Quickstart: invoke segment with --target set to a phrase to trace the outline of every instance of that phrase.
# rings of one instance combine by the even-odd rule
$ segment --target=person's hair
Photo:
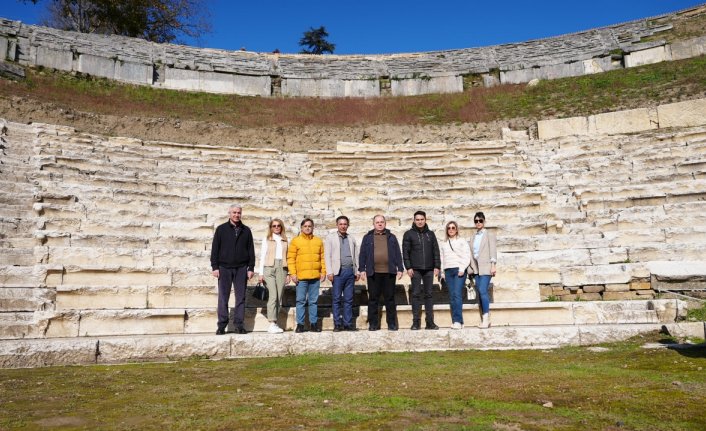
[[[342,215],[336,218],[336,223],[337,225],[340,220],[346,220],[346,221],[350,226],[350,221],[348,217],[344,215]]]
[[[239,204],[234,203],[229,206],[229,210],[234,208],[238,208],[242,210],[242,208],[240,204]]]
[[[450,238],[448,234],[448,228],[450,225],[454,225],[456,228],[456,236],[457,238],[459,234],[458,225],[455,221],[449,221],[446,225],[445,231],[446,237],[447,240],[451,239]]]
[[[478,218],[484,221],[486,220],[485,216],[483,212],[476,212],[473,218],[475,220],[477,218]]]
[[[284,224],[282,220],[277,218],[273,218],[275,219],[271,219],[268,225],[267,240],[271,240],[272,238],[272,226],[273,222],[277,222],[279,223],[281,227],[280,236],[281,236],[283,240],[287,241],[287,238],[285,232],[285,228]]]
[[[422,216],[426,219],[427,217],[425,212],[421,210],[419,210],[415,212],[413,217],[416,218],[417,215],[421,215]]]
[[[301,223],[300,226],[300,227],[304,225],[307,222],[311,222],[312,224],[312,228],[314,225],[314,221],[310,218],[304,218]]]
[[[379,214],[375,215],[372,219],[374,223],[375,221],[375,219],[379,217],[383,217],[382,218],[385,222],[386,220],[385,216],[381,214]]]

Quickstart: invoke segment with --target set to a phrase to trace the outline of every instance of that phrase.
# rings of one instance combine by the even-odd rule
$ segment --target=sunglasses
[[[446,229],[449,230],[455,230],[458,229],[454,226],[450,226]]]
[[[282,226],[278,224],[275,224],[271,225],[271,228],[281,228]]]
[[[476,219],[475,218],[474,223],[484,223],[484,220]]]

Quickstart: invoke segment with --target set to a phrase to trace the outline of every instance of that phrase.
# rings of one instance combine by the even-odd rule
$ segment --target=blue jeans
[[[450,268],[445,270],[445,278],[449,296],[452,319],[452,322],[456,323],[457,322],[463,324],[463,293],[466,276],[466,272],[464,271],[462,276],[459,276],[459,268]]]
[[[308,301],[309,321],[310,325],[315,325],[318,319],[317,314],[317,304],[319,293],[320,280],[318,279],[299,280],[296,289],[296,318],[297,324],[304,325],[305,315],[305,305]]]
[[[340,326],[352,327],[354,288],[355,274],[353,268],[340,269],[339,275],[334,275],[332,285],[332,309],[334,324]]]
[[[479,297],[479,302],[482,314],[489,313],[489,303],[490,303],[488,290],[491,279],[491,275],[475,275],[475,283],[476,287]]]

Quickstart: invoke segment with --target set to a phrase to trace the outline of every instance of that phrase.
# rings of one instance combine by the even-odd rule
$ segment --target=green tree
[[[56,28],[85,33],[114,34],[140,38],[159,43],[179,41],[179,37],[187,36],[197,39],[211,31],[209,14],[204,0],[48,0],[48,17],[43,24]],[[21,0],[26,2],[38,3],[43,0]]]
[[[305,54],[316,54],[318,55],[326,53],[333,54],[336,45],[326,40],[329,35],[324,26],[322,26],[317,29],[311,28],[307,31],[304,32],[303,37],[299,40],[299,45],[303,47],[308,47],[301,50],[300,53]]]

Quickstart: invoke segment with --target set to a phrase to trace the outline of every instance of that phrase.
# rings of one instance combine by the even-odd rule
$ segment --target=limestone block
[[[78,61],[78,71],[86,74],[113,79],[115,75],[115,59],[88,54],[80,54]]]
[[[138,285],[155,286],[166,285],[170,285],[172,280],[171,274],[165,268],[134,269],[117,267],[113,268],[107,267],[101,267],[93,268],[89,267],[67,266],[65,274],[63,275],[62,284],[69,285],[82,285],[86,286],[97,285],[119,286]]]
[[[570,325],[574,324],[570,302],[538,302],[534,303],[491,304],[492,326],[543,325]]]
[[[73,52],[41,46],[36,46],[36,56],[35,63],[37,66],[41,66],[66,71],[71,71],[73,64]]]
[[[634,281],[629,284],[630,288],[630,290],[650,290],[652,289],[651,285],[649,281],[646,282],[642,281]]]
[[[48,340],[12,340],[0,341],[0,368],[27,368],[51,366],[86,364],[95,363],[96,359],[97,339],[73,339],[69,340],[55,339]]]
[[[341,79],[312,79],[284,78],[281,82],[281,91],[283,96],[298,97],[345,97],[345,82]]]
[[[4,37],[0,37],[0,61],[10,60],[14,60],[14,58],[8,58],[8,39]]]
[[[561,283],[565,286],[575,286],[604,284],[610,284],[629,283],[632,278],[633,265],[629,264],[612,264],[610,265],[576,266],[572,267],[561,267]]]
[[[589,133],[604,134],[616,134],[640,132],[658,128],[657,122],[652,120],[649,110],[646,108],[639,109],[626,110],[593,115],[588,117],[588,126]]]
[[[605,286],[603,285],[587,285],[582,288],[584,292],[589,293],[599,293],[605,291]]]
[[[630,290],[630,284],[626,283],[621,283],[623,284],[606,284],[605,287],[605,291],[608,292],[626,292]]]
[[[613,69],[609,56],[604,58],[595,58],[591,59],[583,60],[583,74],[594,74],[604,72]]]
[[[651,262],[646,262],[645,265],[653,276],[659,281],[670,281],[677,282],[695,280],[701,280],[706,278],[706,261],[653,261]]]
[[[216,332],[218,317],[214,306],[209,309],[188,309],[184,329],[184,333],[209,333]],[[244,322],[244,326],[247,331],[265,332],[269,326],[270,322],[266,318],[266,309],[261,307],[255,308],[251,307],[247,307],[245,311]],[[287,324],[288,315],[289,309],[284,309],[278,321],[281,327],[291,329],[294,327]],[[233,330],[232,318],[228,330]],[[292,308],[291,313],[295,312]]]
[[[636,323],[659,323],[657,314],[652,309],[652,305],[647,301],[599,301],[597,302],[578,302],[572,303],[572,307],[574,315],[575,324],[579,325],[596,324],[613,324]],[[606,292],[604,296],[610,293]]]
[[[203,235],[210,237],[213,237],[213,225],[202,223],[167,222],[161,222],[159,225],[159,234],[163,236],[176,235],[192,235],[196,236]]]
[[[609,248],[604,248],[590,249],[590,258],[587,262],[600,265],[621,263],[628,260],[628,249],[623,247],[613,247]]]
[[[695,57],[702,55],[706,53],[706,36],[702,36],[700,37],[672,42],[670,46],[671,58],[673,61]]]
[[[666,46],[659,46],[651,48],[643,50],[631,52],[623,56],[625,67],[627,68],[639,66],[648,64],[652,64],[671,60],[670,52],[666,48]]]
[[[0,288],[0,312],[17,311],[39,311],[50,310],[54,307],[55,293],[53,289],[34,287],[36,288]]]
[[[680,322],[678,323],[671,323],[664,325],[669,335],[678,338],[693,338],[702,339],[706,338],[706,322]]]
[[[166,285],[172,284],[174,286],[184,287],[195,286],[201,286],[205,287],[217,285],[217,280],[212,275],[211,271],[204,265],[200,265],[205,269],[195,270],[173,270],[172,275],[173,280],[172,283],[162,283]]]
[[[699,99],[668,104],[658,106],[657,109],[660,128],[675,127],[687,127],[698,126],[706,124],[706,99]]]
[[[638,295],[637,295],[636,291],[626,291],[628,292],[620,291],[615,292],[607,291],[603,293],[603,298],[605,301],[624,300],[638,299]]]
[[[271,96],[271,80],[270,76],[252,76],[235,74],[233,83],[234,85],[234,94],[253,96],[260,96],[264,97]]]
[[[463,91],[463,80],[461,76],[443,76],[439,77],[416,78],[408,79],[391,79],[391,90],[393,96],[408,96],[437,93],[457,93]]]
[[[576,295],[576,300],[579,301],[599,301],[603,298],[602,297],[600,293],[593,293],[583,292],[585,293],[580,293]]]
[[[129,285],[131,286],[78,286],[62,285],[57,287],[56,292],[56,306],[58,310],[77,309],[123,309],[127,308],[132,309],[146,308],[147,304],[147,286]]]
[[[49,318],[48,326],[45,331],[44,336],[47,338],[58,338],[75,337],[79,336],[79,329],[80,311],[64,311],[56,313]]]
[[[345,80],[344,85],[345,97],[380,97],[380,82],[377,80]]]
[[[221,93],[232,94],[235,92],[234,83],[234,75],[227,73],[204,71],[197,72],[199,80],[199,90],[211,93]]]
[[[591,256],[589,250],[576,248],[577,249],[570,249],[526,251],[522,253],[498,253],[498,266],[507,266],[528,267],[548,269],[549,268],[554,269],[560,266],[583,265],[591,262]]]
[[[151,267],[154,263],[152,249],[112,248],[76,247],[50,247],[48,250],[48,263],[53,264],[71,265],[85,267],[97,265],[108,267],[122,266],[129,267]]]
[[[42,338],[49,324],[49,320],[52,315],[50,312],[11,312],[7,313],[0,313],[0,339]]]
[[[570,346],[579,345],[581,341],[578,327],[566,326],[524,327],[501,327],[491,326],[491,328],[483,330],[475,329],[466,329],[459,331],[449,330],[449,347],[456,349],[483,349],[490,345],[496,346],[497,349],[543,349],[558,345]]]
[[[523,69],[500,71],[500,81],[505,84],[516,84],[528,82],[534,79],[555,79],[574,76],[579,76],[585,74],[585,66],[583,62],[572,62],[574,63],[551,64],[538,67],[534,67]]]
[[[185,314],[184,310],[123,310],[119,311],[107,310],[91,310],[81,312],[81,317],[79,331],[79,336],[126,335],[151,334],[182,334],[184,330],[184,320]]]
[[[199,91],[200,87],[200,76],[201,72],[193,70],[180,69],[172,67],[165,67],[165,79],[163,85],[166,88],[194,91]]]
[[[215,308],[217,304],[217,288],[215,284],[209,287],[205,286],[187,286],[183,287],[175,286],[154,286],[148,288],[148,308]],[[230,307],[234,306],[234,295],[231,295],[230,302]]]
[[[115,65],[115,80],[138,84],[147,85],[153,84],[153,78],[154,68],[152,64],[144,64],[125,61],[119,59]]]
[[[663,299],[661,300],[653,300],[648,302],[652,304],[652,308],[657,315],[660,322],[667,323],[671,323],[677,321],[677,319],[685,319],[688,309],[687,303],[683,301],[675,299]]]
[[[47,265],[37,265],[29,267],[15,266],[6,266],[0,266],[0,288],[5,287],[25,287],[29,288],[34,287],[41,287],[45,285],[47,274]]]
[[[540,300],[539,283],[530,281],[524,282],[516,282],[508,283],[493,281],[492,283],[492,297],[494,303],[511,302],[539,302]]]
[[[585,135],[589,134],[588,123],[588,117],[572,117],[568,118],[537,121],[539,139],[546,140],[567,136],[578,135]]]
[[[230,337],[213,335],[209,336],[152,336],[110,338],[100,339],[98,363],[113,363],[144,360],[180,360],[192,358],[222,359],[230,356],[231,344]]]
[[[542,284],[562,283],[561,273],[559,266],[555,269],[545,268],[535,268],[531,266],[524,266],[504,265],[498,269],[498,274],[493,278],[493,282],[499,284],[506,284],[514,282],[534,282]]]
[[[483,86],[486,87],[493,87],[501,84],[499,77],[498,77],[493,74],[482,74],[481,79],[482,77]]]
[[[585,325],[577,327],[580,338],[580,345],[592,345],[610,342],[617,342],[626,340],[635,336],[660,330],[662,325],[658,323],[656,324],[629,324],[606,326],[608,325]]]

